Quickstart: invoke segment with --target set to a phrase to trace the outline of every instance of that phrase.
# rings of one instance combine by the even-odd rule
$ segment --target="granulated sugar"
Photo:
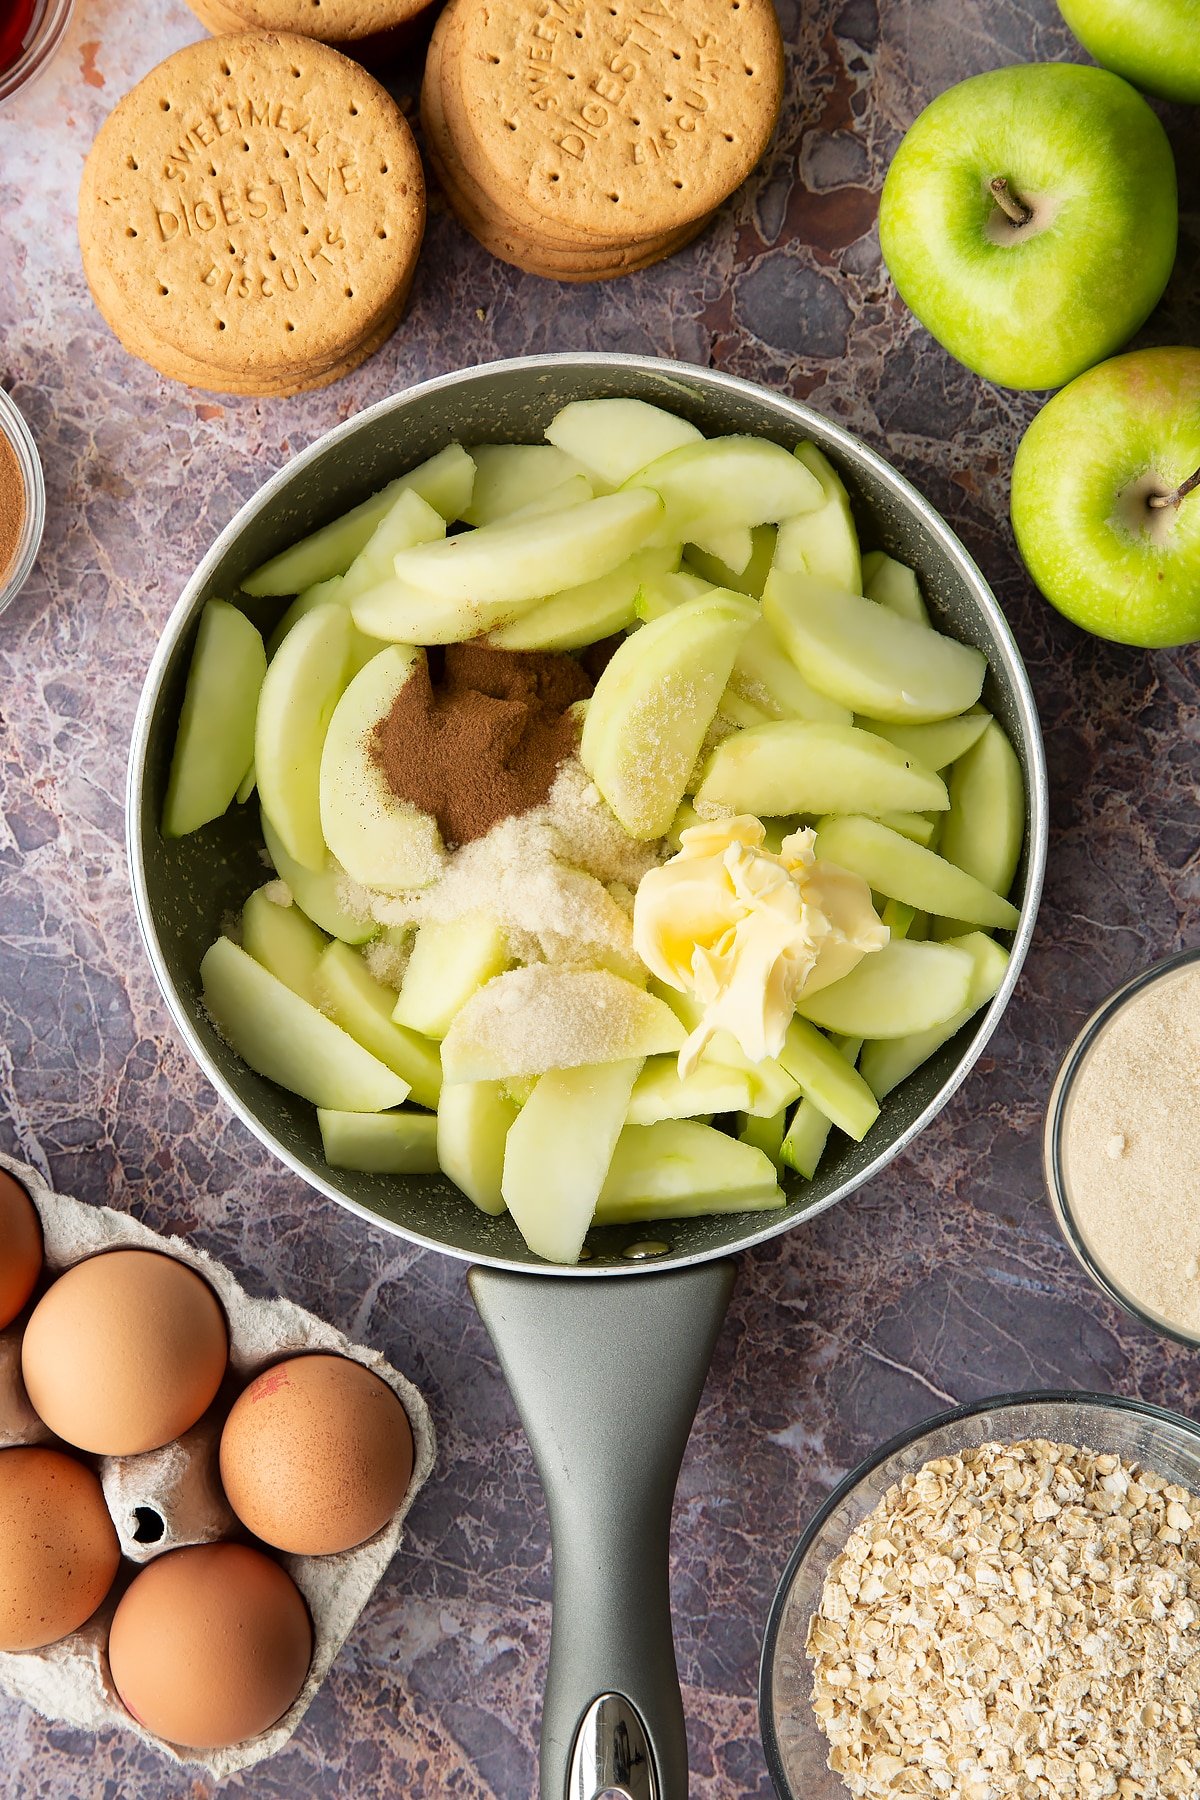
[[[659,860],[658,847],[633,842],[622,829],[578,761],[571,757],[561,767],[546,805],[505,821],[448,857],[444,877],[435,886],[393,899],[374,897],[373,915],[387,925],[419,924],[426,920],[446,920],[482,912],[498,919],[517,961],[582,962],[634,975],[640,966],[632,948],[632,893],[645,871]]]
[[[1082,1238],[1114,1286],[1145,1311],[1172,1328],[1200,1338],[1200,962],[1154,981],[1119,1009],[1100,1033],[1075,1080],[1065,1123],[1064,1162],[1069,1204]]]

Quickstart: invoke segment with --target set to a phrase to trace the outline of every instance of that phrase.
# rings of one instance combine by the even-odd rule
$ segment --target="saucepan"
[[[733,1282],[730,1255],[800,1225],[881,1173],[946,1103],[982,1052],[1012,994],[1032,935],[1047,846],[1047,789],[1041,734],[1030,684],[1004,617],[982,574],[935,510],[875,452],[807,406],[719,372],[650,358],[573,353],[497,362],[425,382],[378,404],[329,432],[263,485],[216,541],[181,594],[153,658],[136,718],[128,780],[128,844],[137,914],[151,962],[174,1021],[200,1067],[247,1128],[294,1173],[371,1224],[471,1263],[470,1286],[514,1393],[547,1493],[554,1558],[554,1618],[542,1733],[541,1778],[544,1800],[624,1793],[634,1800],[678,1800],[687,1793],[687,1755],[668,1600],[667,1545],[675,1479]],[[781,1210],[593,1231],[579,1266],[558,1269],[533,1258],[509,1218],[489,1219],[440,1178],[391,1178],[332,1170],[324,1163],[313,1108],[250,1072],[215,1032],[201,1005],[198,974],[202,953],[263,874],[255,809],[239,807],[193,836],[166,842],[158,826],[186,672],[201,609],[211,597],[236,598],[262,628],[271,627],[286,602],[238,597],[240,579],[268,557],[345,510],[450,441],[534,441],[565,402],[608,395],[644,398],[682,414],[707,433],[754,433],[789,446],[808,437],[834,462],[849,489],[863,545],[883,549],[918,570],[934,622],[985,651],[990,669],[983,698],[1012,739],[1024,772],[1028,829],[1013,897],[1021,908],[1005,980],[990,1005],[891,1095],[863,1144],[839,1143],[812,1181],[790,1180]]]

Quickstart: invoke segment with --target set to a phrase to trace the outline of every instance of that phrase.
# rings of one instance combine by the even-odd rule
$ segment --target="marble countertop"
[[[399,1795],[527,1800],[536,1787],[536,1728],[549,1631],[548,1527],[529,1452],[458,1264],[366,1227],[277,1168],[217,1100],[176,1038],[136,934],[123,850],[122,791],[134,705],[157,635],[184,580],[216,533],[269,473],[335,422],[413,380],[502,355],[573,348],[659,353],[727,369],[807,399],[889,456],[941,508],[994,583],[1028,662],[1045,728],[1054,816],[1049,874],[1035,942],[1014,1002],[981,1063],[940,1118],[883,1178],[816,1222],[746,1257],[681,1476],[673,1539],[673,1589],[696,1800],[770,1795],[756,1719],[757,1658],[770,1597],[794,1538],[832,1483],[885,1436],[954,1402],[1037,1384],[1109,1390],[1196,1412],[1200,1383],[1193,1357],[1138,1327],[1090,1288],[1062,1246],[1043,1193],[1038,1147],[1043,1106],[1059,1055],[1094,1004],[1121,979],[1200,934],[1197,792],[1200,658],[1195,650],[1141,654],[1083,638],[1040,602],[1018,565],[1007,520],[1008,468],[1035,399],[994,390],[951,362],[904,311],[881,268],[873,219],[886,160],[918,109],[951,81],[995,65],[1078,54],[1051,0],[779,0],[791,62],[785,118],[765,165],[696,244],[666,264],[622,281],[568,290],[495,263],[459,230],[436,196],[408,319],[379,355],[339,386],[292,401],[230,401],[167,383],[122,352],[92,308],[78,263],[73,202],[86,146],[107,111],[153,64],[200,33],[181,0],[134,8],[84,0],[44,81],[0,116],[0,376],[34,429],[46,470],[49,526],[37,573],[0,625],[0,1143],[72,1194],[129,1210],[216,1253],[254,1293],[284,1292],[382,1351],[426,1389],[441,1431],[442,1464],[412,1513],[408,1539],[288,1751],[228,1785],[257,1799],[381,1800]],[[201,1800],[212,1788],[117,1731],[94,1740],[0,1700],[0,1763],[9,1800],[67,1796]],[[1181,261],[1145,342],[1196,341],[1200,252],[1199,115],[1165,111],[1184,181]]]

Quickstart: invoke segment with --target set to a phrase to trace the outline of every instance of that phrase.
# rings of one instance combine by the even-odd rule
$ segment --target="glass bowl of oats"
[[[780,1800],[893,1800],[897,1796],[947,1796],[954,1800],[1073,1800],[1097,1796],[1192,1800],[1200,1790],[1200,1427],[1173,1413],[1122,1398],[1068,1392],[1003,1396],[949,1412],[892,1440],[834,1491],[805,1531],[784,1572],[769,1618],[761,1664],[760,1719],[768,1764]]]

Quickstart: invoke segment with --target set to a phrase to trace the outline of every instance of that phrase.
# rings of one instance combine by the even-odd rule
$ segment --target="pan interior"
[[[187,837],[167,843],[157,830],[180,704],[200,609],[209,598],[234,599],[267,632],[288,602],[239,597],[239,580],[268,557],[344,511],[449,442],[537,441],[557,408],[574,399],[623,395],[652,400],[689,418],[706,434],[746,432],[792,446],[806,435],[828,454],[848,486],[863,547],[883,549],[918,570],[935,624],[985,651],[991,667],[982,699],[1003,723],[1023,764],[1027,798],[1026,846],[1013,894],[1023,909],[1008,980],[993,1005],[887,1099],[879,1120],[861,1146],[836,1135],[815,1180],[787,1177],[788,1205],[777,1213],[715,1216],[654,1226],[593,1230],[578,1275],[659,1269],[747,1246],[831,1205],[884,1166],[947,1097],[986,1040],[1011,990],[1033,924],[1044,852],[1044,774],[1040,736],[1025,673],[995,601],[969,558],[929,506],[879,459],[811,410],[726,376],[648,359],[563,357],[495,364],[432,382],[380,404],[324,438],[263,487],[228,527],[189,583],[166,629],[142,696],[130,770],[128,831],[138,913],[160,984],[189,1046],[210,1078],[258,1138],[320,1191],[414,1240],[495,1266],[553,1271],[529,1253],[511,1220],[486,1218],[444,1179],[370,1176],[326,1167],[313,1108],[248,1070],[215,1033],[200,1003],[199,961],[227,917],[267,875],[254,802]],[[626,1253],[648,1241],[668,1248],[644,1259]]]

